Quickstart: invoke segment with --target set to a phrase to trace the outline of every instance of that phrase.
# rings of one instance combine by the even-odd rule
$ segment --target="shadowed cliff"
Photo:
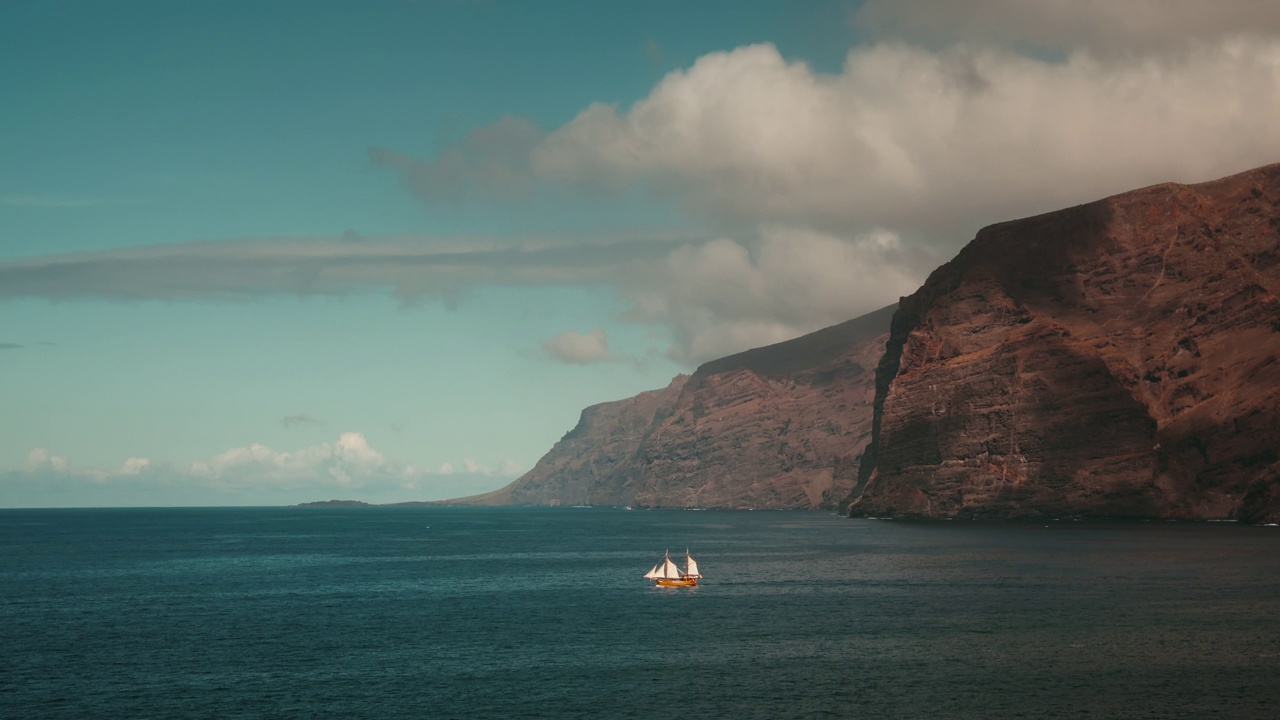
[[[850,511],[855,514],[904,517],[1110,516],[1277,521],[1280,511],[1280,165],[1273,165],[1199,185],[1162,184],[1069,209],[985,228],[956,258],[934,272],[919,291],[901,301],[878,372],[872,435]]]

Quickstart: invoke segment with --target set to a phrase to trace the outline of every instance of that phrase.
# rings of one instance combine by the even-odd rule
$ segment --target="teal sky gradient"
[[[364,148],[379,145],[428,156],[467,130],[507,115],[525,117],[547,129],[562,125],[592,101],[629,103],[643,96],[665,72],[708,52],[788,36],[797,50],[837,68],[852,32],[841,27],[840,3],[819,3],[797,13],[784,3],[400,2],[53,2],[4,4],[0,77],[11,99],[0,123],[0,195],[67,202],[60,214],[43,205],[9,206],[0,222],[4,257],[196,239],[337,233],[352,227],[364,233],[424,232],[448,233],[564,231],[564,208],[486,208],[484,212],[434,209],[428,214],[396,188],[396,178],[370,165]],[[620,217],[578,203],[568,224],[579,228],[615,224]],[[672,222],[671,213],[650,206],[625,212],[621,219],[633,223]]]
[[[508,115],[526,118],[547,129],[563,125],[592,101],[629,103],[643,96],[664,73],[706,52],[786,36],[817,58],[837,65],[847,43],[835,2],[796,12],[783,3],[267,2],[53,2],[0,4],[0,82],[7,98],[0,123],[0,261],[188,241],[310,235],[525,235],[679,229],[689,223],[669,205],[634,193],[597,204],[553,198],[511,205],[424,208],[392,173],[371,164],[365,149],[380,145],[427,157],[473,128]],[[616,321],[625,306],[607,287],[477,288],[452,308],[435,301],[406,305],[380,292],[334,297],[263,297],[234,302],[16,299],[0,304],[0,342],[23,346],[0,352],[0,471],[22,469],[33,447],[67,458],[72,468],[114,469],[131,456],[178,466],[255,442],[285,452],[333,441],[341,431],[359,431],[382,453],[402,464],[461,472],[468,458],[495,473],[473,479],[468,491],[490,490],[511,479],[502,462],[525,470],[574,424],[582,407],[663,385],[682,368],[654,352],[653,329]],[[611,350],[639,361],[572,365],[550,360],[541,345],[559,332],[608,326]],[[239,503],[315,500],[315,492],[214,494],[197,487],[157,496],[159,503]],[[0,488],[0,505],[80,504],[75,493],[54,495],[36,483]],[[83,494],[87,504],[116,504],[108,491]],[[121,504],[151,504],[133,490],[120,496]],[[410,492],[370,499],[422,499]]]

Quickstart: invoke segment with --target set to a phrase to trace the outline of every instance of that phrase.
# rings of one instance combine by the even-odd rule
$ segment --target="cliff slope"
[[[1113,516],[1276,521],[1280,514],[1280,164],[1203,184],[1153,186],[1077,207],[986,228],[953,260],[934,272],[919,291],[900,302],[877,374],[873,430],[850,512],[878,516],[941,517]]]
[[[690,376],[679,375],[664,389],[645,392],[627,399],[594,405],[583,410],[578,423],[528,472],[507,486],[485,494],[444,501],[440,504],[463,505],[533,505],[628,504],[630,499],[620,486],[619,473],[621,466],[630,460],[656,418],[672,406]]]
[[[783,508],[835,508],[855,488],[858,454],[869,440],[876,363],[883,353],[892,307],[789,341],[748,351],[704,364],[691,376],[678,376],[668,388],[585,409],[578,425],[550,450],[530,472],[498,491],[446,502],[471,505],[550,505],[563,504],[632,505],[642,507]]]
[[[704,364],[691,377],[668,415],[657,422],[626,469],[626,485],[634,493],[632,504],[644,506],[809,509],[838,507],[856,484],[858,459],[870,436],[876,363],[882,355],[893,308],[889,307],[791,341],[752,350]]]

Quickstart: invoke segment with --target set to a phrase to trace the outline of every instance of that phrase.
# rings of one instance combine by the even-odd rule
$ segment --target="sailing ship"
[[[643,576],[653,581],[659,587],[683,587],[696,586],[701,576],[696,562],[686,549],[686,564],[684,572],[669,558],[669,551],[664,555],[664,559]]]

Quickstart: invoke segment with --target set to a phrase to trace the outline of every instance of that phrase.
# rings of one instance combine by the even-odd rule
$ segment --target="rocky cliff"
[[[1200,185],[1161,184],[1074,208],[985,228],[956,258],[933,273],[921,289],[900,303],[877,374],[873,429],[851,510],[855,514],[908,517],[1112,516],[1280,521],[1280,165],[1274,165]]]
[[[748,351],[704,364],[692,376],[669,414],[654,426],[625,471],[625,481],[635,504],[643,506],[812,509],[837,507],[855,487],[859,455],[870,439],[875,366],[882,354],[893,307],[783,343]]]
[[[570,431],[527,473],[506,487],[484,494],[447,501],[443,504],[474,505],[532,505],[629,504],[630,500],[621,486],[620,476],[624,465],[630,461],[654,422],[669,412],[690,376],[679,374],[665,389],[645,392],[631,398],[591,406],[582,411],[578,424]]]
[[[855,488],[859,453],[869,440],[876,363],[883,353],[892,307],[790,341],[752,350],[704,364],[691,377],[679,376],[665,389],[586,409],[579,423],[531,471],[507,487],[488,494],[450,501],[455,504],[582,504],[651,507],[778,508],[835,508]]]

